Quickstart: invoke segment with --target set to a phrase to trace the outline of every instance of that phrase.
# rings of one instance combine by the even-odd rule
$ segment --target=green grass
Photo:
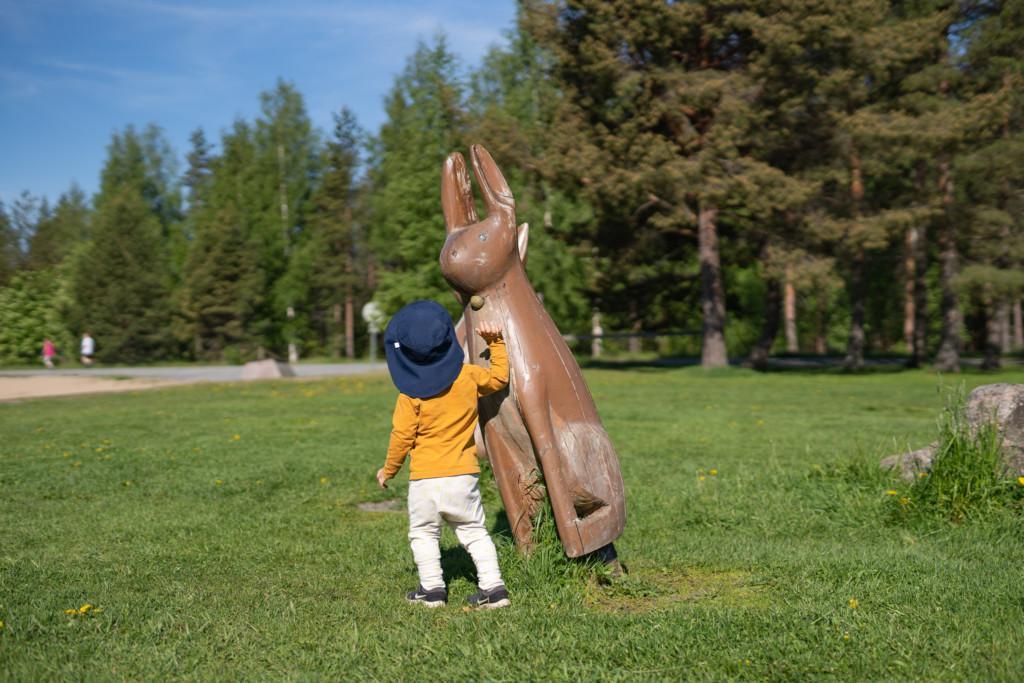
[[[416,583],[403,513],[359,511],[357,503],[405,497],[404,473],[388,491],[377,491],[373,476],[383,459],[395,393],[386,377],[180,387],[165,390],[0,404],[0,679],[287,679],[372,680],[881,680],[1021,680],[1024,676],[1024,598],[1021,591],[1024,527],[1019,513],[1004,507],[957,522],[919,524],[891,515],[893,481],[876,467],[881,456],[935,441],[946,379],[922,372],[868,374],[703,372],[696,368],[590,369],[586,374],[609,432],[618,448],[627,489],[628,525],[617,546],[630,574],[606,586],[592,567],[563,560],[545,523],[539,552],[524,560],[501,534],[496,539],[514,607],[485,613],[464,612],[460,604],[473,589],[471,562],[447,531],[442,546],[452,603],[439,611],[406,606],[401,596]],[[1024,382],[1024,372],[965,375],[968,388],[993,381]],[[485,474],[485,504],[491,524],[499,520],[500,499]],[[103,611],[79,616],[64,613],[87,603]]]

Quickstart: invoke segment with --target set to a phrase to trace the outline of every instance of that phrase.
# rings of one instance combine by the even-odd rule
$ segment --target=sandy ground
[[[0,377],[0,401],[8,401],[27,398],[34,398],[82,394],[121,392],[161,387],[189,383],[189,380],[159,379],[114,379],[95,377],[69,376],[26,376],[24,377]]]

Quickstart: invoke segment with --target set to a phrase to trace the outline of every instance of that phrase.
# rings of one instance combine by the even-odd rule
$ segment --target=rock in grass
[[[1004,458],[1008,475],[1015,477],[1024,475],[1024,384],[1000,383],[980,386],[972,391],[967,399],[964,414],[972,430],[994,421],[1002,438]],[[891,455],[881,461],[881,467],[888,469],[898,469],[902,478],[908,481],[912,480],[921,472],[929,472],[937,445],[933,443],[926,448],[902,454]]]
[[[271,359],[248,362],[243,367],[242,376],[242,380],[273,379],[291,377],[295,376],[294,371],[290,365]]]

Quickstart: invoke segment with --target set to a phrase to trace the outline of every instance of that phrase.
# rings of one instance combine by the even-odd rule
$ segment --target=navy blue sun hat
[[[433,301],[424,300],[411,303],[401,309],[390,321],[384,333],[385,354],[391,378],[399,391],[414,398],[427,398],[437,395],[449,387],[460,374],[464,361],[464,353],[457,339],[452,319],[444,307]]]

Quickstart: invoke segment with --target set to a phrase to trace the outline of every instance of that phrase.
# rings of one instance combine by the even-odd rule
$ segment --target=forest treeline
[[[182,165],[156,123],[113,134],[95,197],[73,187],[52,204],[27,192],[0,207],[0,363],[34,362],[47,336],[72,357],[76,337],[88,330],[97,340],[97,358],[114,363],[190,359],[236,362],[271,355],[353,357],[366,352],[366,329],[358,311],[372,299],[390,314],[412,299],[433,298],[456,309],[436,262],[445,234],[439,199],[440,168],[447,153],[482,142],[501,166],[515,194],[519,221],[531,223],[528,272],[550,313],[565,333],[587,333],[597,311],[605,331],[663,336],[631,339],[628,350],[699,354],[708,367],[742,355],[761,367],[772,352],[843,353],[850,368],[861,367],[865,353],[905,353],[909,364],[956,370],[964,352],[982,354],[988,367],[1024,343],[1021,303],[1024,275],[1024,0],[706,0],[683,3],[660,0],[525,0],[507,40],[475,65],[459,65],[442,35],[417,47],[386,97],[386,121],[376,133],[364,132],[341,99],[331,132],[312,125],[301,93],[286,80],[260,95],[260,115],[237,120],[214,140],[197,128]]]

